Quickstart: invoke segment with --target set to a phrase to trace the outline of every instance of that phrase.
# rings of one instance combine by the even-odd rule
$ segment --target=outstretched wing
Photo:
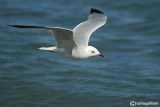
[[[90,12],[91,13],[87,21],[83,22],[76,26],[73,30],[73,37],[77,44],[77,45],[88,46],[88,42],[91,34],[97,29],[102,26],[106,23],[107,16],[104,15],[104,13],[96,9],[94,9],[92,8]]]
[[[58,47],[67,48],[71,48],[72,49],[75,45],[76,47],[76,44],[73,38],[73,31],[68,29],[58,27],[54,27],[51,31],[51,32],[54,36],[58,45]]]
[[[53,35],[55,38],[58,45],[57,47],[68,48],[74,48],[72,47],[76,46],[76,44],[73,38],[73,31],[72,30],[58,27],[51,27],[37,26],[31,26],[17,25],[8,25],[8,26],[20,28],[28,28],[37,29],[41,29],[50,30]]]

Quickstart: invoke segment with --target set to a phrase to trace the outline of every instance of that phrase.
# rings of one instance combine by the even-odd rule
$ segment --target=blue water
[[[99,0],[64,0],[58,1],[52,0],[1,0],[0,3],[0,107],[87,107],[130,107],[130,102],[132,101],[143,102],[141,101],[147,102],[151,101],[160,103],[160,25],[160,0]],[[55,46],[56,43],[53,37],[48,31],[42,30],[13,28],[5,26],[14,24],[19,25],[34,25],[60,27],[72,29],[81,22],[88,19],[90,8],[95,8],[104,12],[108,18],[106,24],[92,34],[89,44],[96,47],[98,50],[106,56],[105,58],[95,57],[85,60],[80,61],[68,59],[49,52],[37,50],[37,48],[44,46]]]

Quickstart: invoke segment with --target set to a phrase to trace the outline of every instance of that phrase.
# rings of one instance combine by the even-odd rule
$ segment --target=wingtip
[[[92,14],[93,13],[104,14],[103,12],[97,9],[91,8],[90,13]]]
[[[18,27],[18,25],[8,25],[6,26],[14,27]]]

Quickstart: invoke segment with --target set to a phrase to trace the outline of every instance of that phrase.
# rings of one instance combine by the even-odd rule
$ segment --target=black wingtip
[[[20,28],[24,27],[25,26],[17,25],[7,25],[7,26]]]
[[[91,7],[90,13],[92,14],[93,13],[104,14],[104,13],[99,10],[92,8]]]
[[[32,26],[20,25],[7,25],[11,27],[22,28],[46,28],[43,26]]]

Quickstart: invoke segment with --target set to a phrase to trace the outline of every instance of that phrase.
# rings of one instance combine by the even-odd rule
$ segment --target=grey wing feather
[[[60,28],[57,27],[56,29],[56,27],[54,28],[51,30],[50,29],[51,32],[54,36],[58,44],[58,47],[70,48],[74,48],[72,47],[76,46],[76,44],[73,38],[73,31],[68,29]]]
[[[99,10],[95,10],[91,9],[91,14],[88,19],[87,21],[83,22],[76,26],[73,30],[73,35],[75,42],[76,40],[77,45],[79,45],[88,46],[88,42],[91,34],[97,29],[102,26],[106,23],[107,16],[106,16],[101,12]]]
[[[38,26],[32,26],[18,25],[8,25],[8,26],[20,28],[26,28],[37,29],[41,29],[50,30],[53,35],[55,38],[58,45],[57,47],[68,48],[74,48],[72,47],[76,46],[76,44],[73,38],[73,31],[72,30],[59,27],[52,27]]]

